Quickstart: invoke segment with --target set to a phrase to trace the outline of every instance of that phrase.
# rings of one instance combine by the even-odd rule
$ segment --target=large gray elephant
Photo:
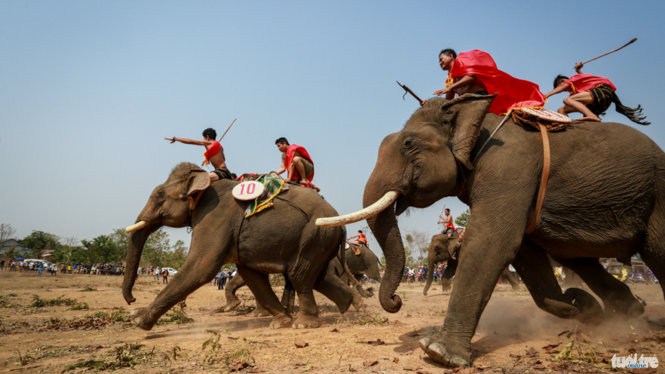
[[[403,245],[396,217],[410,207],[426,207],[447,196],[456,196],[470,207],[470,219],[466,230],[454,287],[451,295],[443,328],[420,341],[421,347],[437,362],[455,366],[466,366],[471,364],[471,339],[501,271],[511,262],[539,307],[560,317],[596,323],[603,318],[602,309],[591,295],[574,287],[563,293],[552,271],[547,254],[577,273],[603,301],[606,312],[632,316],[642,314],[643,308],[627,287],[607,273],[598,262],[599,257],[624,258],[638,252],[660,281],[665,280],[665,154],[651,139],[633,128],[615,123],[578,122],[564,131],[549,134],[551,149],[551,170],[540,217],[534,231],[526,233],[527,223],[534,213],[543,164],[543,145],[540,133],[522,128],[509,119],[490,140],[490,135],[502,120],[502,116],[486,113],[494,96],[468,94],[451,100],[435,98],[428,101],[412,115],[402,130],[387,136],[381,144],[376,165],[366,185],[364,196],[365,211],[321,221],[321,225],[342,224],[372,216],[366,220],[386,256],[387,266],[379,294],[380,303],[388,312],[398,312],[402,301],[396,293],[405,261]]]
[[[123,286],[123,296],[128,303],[135,302],[132,291],[143,246],[150,234],[164,225],[172,227],[192,226],[192,237],[188,257],[178,273],[149,306],[138,310],[134,317],[142,329],[150,329],[161,315],[198,288],[211,281],[222,264],[234,263],[257,299],[273,316],[271,327],[280,327],[291,323],[295,327],[318,327],[318,308],[315,303],[313,289],[317,290],[336,303],[341,312],[346,312],[354,297],[346,285],[338,278],[330,276],[326,270],[329,262],[345,244],[345,228],[319,228],[314,223],[316,218],[336,214],[334,210],[314,189],[292,186],[273,199],[274,207],[245,219],[246,203],[233,198],[231,190],[240,182],[224,179],[211,183],[207,172],[191,163],[182,163],[175,167],[165,183],[156,187],[134,225],[127,228],[130,234]],[[300,310],[294,321],[279,301],[268,281],[268,273],[285,273],[298,295]]]
[[[451,278],[455,275],[458,263],[457,258],[461,245],[461,240],[458,233],[455,230],[450,237],[444,233],[435,234],[432,238],[428,250],[428,258],[426,279],[426,283],[423,290],[423,295],[427,295],[433,280],[433,274],[435,266],[439,263],[446,262],[447,264],[441,276],[441,285],[442,293],[451,289]],[[515,278],[511,275],[509,269],[505,268],[501,274],[500,279],[509,283],[514,290],[519,289],[519,284]]]

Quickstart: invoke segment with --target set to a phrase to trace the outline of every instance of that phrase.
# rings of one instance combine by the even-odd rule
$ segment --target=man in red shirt
[[[196,140],[185,138],[179,138],[175,137],[169,138],[163,138],[173,143],[177,141],[185,144],[200,145],[204,146],[207,150],[204,152],[205,164],[211,163],[215,169],[214,171],[209,173],[209,175],[211,182],[221,179],[234,179],[235,175],[231,173],[227,168],[223,148],[220,143],[216,139],[216,131],[211,128],[207,128],[202,133],[204,140]]]
[[[497,94],[488,111],[495,114],[504,115],[512,109],[527,107],[532,108],[542,108],[545,100],[537,85],[529,81],[516,78],[498,69],[497,65],[489,53],[477,49],[457,54],[453,49],[443,49],[439,55],[439,64],[444,71],[448,71],[448,76],[445,83],[445,88],[435,91],[434,95],[441,96],[445,94],[446,99],[451,99],[458,95],[470,93],[479,94]]]
[[[358,234],[350,237],[346,240],[351,240],[357,238],[357,239],[355,242],[355,244],[361,244],[367,246],[368,246],[368,242],[366,237],[363,233],[362,230],[358,230]]]
[[[546,94],[545,98],[559,93],[565,91],[571,95],[563,100],[564,105],[557,110],[559,113],[567,115],[576,112],[584,114],[579,120],[595,121],[600,122],[599,115],[604,113],[614,101],[616,111],[624,115],[634,122],[639,124],[646,125],[650,124],[642,113],[642,109],[640,105],[635,108],[625,107],[620,101],[615,92],[616,88],[612,82],[608,79],[603,77],[586,74],[582,74],[580,70],[583,64],[578,62],[575,69],[581,74],[576,74],[569,78],[559,74],[554,81],[554,89]]]
[[[455,229],[452,216],[450,215],[450,211],[447,207],[444,211],[445,213],[445,217],[440,216],[440,220],[436,223],[443,223],[444,227],[442,233],[447,234],[448,238],[452,237],[452,234]]]
[[[275,173],[280,174],[287,170],[287,181],[293,181],[305,185],[310,186],[314,175],[314,167],[312,159],[305,148],[296,144],[290,144],[286,138],[280,137],[275,142],[276,145],[282,153],[282,160],[280,168]]]

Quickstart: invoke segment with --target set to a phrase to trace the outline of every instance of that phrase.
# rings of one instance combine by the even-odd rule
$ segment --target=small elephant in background
[[[461,247],[461,239],[458,232],[454,231],[450,235],[442,233],[433,236],[428,251],[428,263],[426,283],[423,290],[423,295],[427,295],[429,289],[433,280],[433,271],[437,264],[443,262],[448,262],[441,276],[441,281],[442,293],[451,290],[451,280],[456,273],[458,262],[457,258]],[[519,289],[519,283],[510,273],[509,269],[505,268],[501,274],[500,279],[507,281],[511,286],[513,290]]]
[[[381,276],[379,270],[379,260],[375,253],[366,246],[362,244],[348,243],[349,248],[346,248],[344,257],[347,266],[346,271],[337,270],[341,277],[348,284],[352,284],[362,296],[367,297],[373,296],[373,288],[363,289],[359,282],[364,275],[371,279],[381,282]],[[341,262],[339,264],[341,269]]]

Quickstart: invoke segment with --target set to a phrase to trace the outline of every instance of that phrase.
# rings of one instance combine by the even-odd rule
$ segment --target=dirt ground
[[[38,276],[33,273],[12,273],[5,271],[0,276],[0,372],[73,373],[88,371],[196,373],[219,372],[284,373],[440,373],[611,372],[611,356],[645,355],[657,356],[661,364],[657,369],[632,369],[637,373],[665,372],[665,302],[659,285],[630,285],[634,292],[647,303],[646,314],[634,320],[609,321],[594,327],[556,318],[538,309],[523,286],[514,292],[508,285],[498,285],[482,317],[473,343],[474,367],[465,369],[448,369],[430,360],[418,346],[418,340],[443,322],[449,297],[435,285],[427,297],[422,295],[423,283],[402,284],[397,292],[404,301],[400,312],[393,314],[382,311],[376,296],[365,300],[367,309],[340,314],[332,303],[320,294],[316,295],[321,311],[322,327],[314,329],[270,329],[270,318],[252,316],[254,298],[246,287],[238,290],[243,303],[239,312],[222,313],[217,310],[225,304],[223,292],[210,285],[202,287],[189,297],[184,311],[193,321],[188,323],[177,306],[167,315],[164,323],[144,332],[128,320],[131,308],[147,306],[164,285],[146,276],[140,277],[133,291],[138,301],[130,307],[123,300],[120,288],[122,278],[117,276],[78,275]]]

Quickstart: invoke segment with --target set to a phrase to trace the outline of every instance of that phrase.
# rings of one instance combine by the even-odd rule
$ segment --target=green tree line
[[[26,258],[41,258],[42,252],[52,250],[53,256],[49,260],[56,263],[87,264],[118,264],[124,261],[127,251],[129,234],[123,229],[115,229],[112,233],[98,236],[90,240],[81,240],[79,244],[75,238],[61,238],[53,234],[36,230],[24,238],[17,241],[24,247],[30,249],[30,253],[25,255]],[[168,233],[161,229],[150,235],[143,249],[141,262],[141,266],[166,266],[179,268],[185,260],[188,250],[183,241],[179,240],[172,245]],[[20,255],[12,252],[14,250],[10,249],[0,256],[7,258],[15,258]]]

